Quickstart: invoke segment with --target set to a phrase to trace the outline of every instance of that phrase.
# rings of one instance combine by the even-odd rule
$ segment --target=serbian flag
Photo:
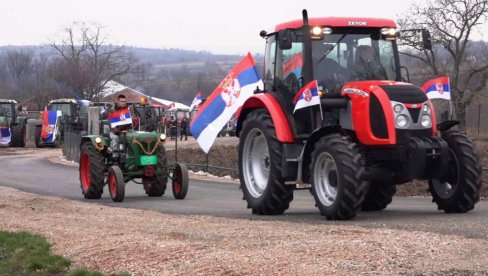
[[[41,133],[41,137],[44,142],[48,143],[52,143],[54,142],[56,138],[57,128],[58,119],[61,115],[61,111],[54,110],[48,111],[46,108],[43,114],[42,126]]]
[[[200,105],[203,100],[201,93],[202,92],[198,92],[194,98],[189,108],[189,111],[191,111],[196,107],[199,105]]]
[[[451,94],[449,77],[445,76],[441,77],[439,77],[428,81],[422,86],[422,90],[426,93],[428,98],[431,99],[442,99],[451,100]]]
[[[0,145],[9,145],[9,144],[11,141],[11,135],[10,128],[8,127],[0,127]]]
[[[320,105],[320,97],[318,93],[318,82],[315,80],[310,82],[306,85],[298,92],[294,98],[293,102],[295,105],[294,112],[299,109],[305,108],[310,106],[319,105]]]
[[[283,74],[286,78],[289,74],[294,73],[297,78],[302,75],[301,74],[301,70],[303,66],[303,56],[301,52],[299,52],[299,53],[295,55],[283,65]]]
[[[214,142],[218,134],[233,115],[244,103],[248,99],[253,95],[256,88],[263,89],[263,83],[259,76],[255,67],[255,62],[249,52],[246,57],[241,60],[228,74],[220,83],[218,86],[207,99],[192,120],[190,127],[191,132],[204,152],[207,153]]]
[[[109,116],[109,120],[112,128],[119,126],[125,125],[132,124],[132,119],[131,114],[129,108],[124,108],[111,113]]]

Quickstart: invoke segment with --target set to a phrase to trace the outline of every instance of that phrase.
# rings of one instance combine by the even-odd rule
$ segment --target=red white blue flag
[[[193,119],[190,125],[190,130],[192,134],[196,139],[203,151],[207,153],[214,142],[218,134],[240,107],[253,95],[256,88],[263,89],[263,83],[259,76],[255,67],[255,63],[250,53],[237,64],[228,74],[224,79],[206,100]]]
[[[301,76],[301,72],[303,65],[303,56],[301,52],[299,52],[299,53],[290,58],[287,62],[284,63],[283,68],[283,72],[284,78],[285,78],[292,73],[298,78]]]
[[[316,80],[310,82],[301,89],[296,95],[293,101],[295,105],[294,112],[299,109],[300,109],[316,105],[320,105],[320,97],[318,93],[318,84]]]
[[[196,107],[200,105],[203,100],[201,92],[198,92],[192,102],[189,108],[189,111],[191,111]]]
[[[57,132],[58,118],[63,115],[61,111],[53,110],[48,111],[47,108],[43,113],[42,127],[41,132],[41,137],[44,142],[48,143],[52,143],[55,141]]]
[[[11,141],[11,135],[10,128],[8,127],[0,127],[0,145],[8,145]]]
[[[131,114],[129,108],[124,108],[111,113],[109,116],[109,120],[112,128],[119,126],[125,125],[132,124],[132,119]]]
[[[431,99],[443,99],[450,100],[451,98],[451,93],[449,77],[445,76],[441,77],[439,77],[428,81],[422,86],[422,90],[426,93],[428,98]]]

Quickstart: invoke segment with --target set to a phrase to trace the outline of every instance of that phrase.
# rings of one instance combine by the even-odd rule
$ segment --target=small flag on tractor
[[[310,106],[319,105],[320,105],[320,97],[318,93],[318,82],[315,80],[310,82],[301,89],[296,95],[293,101],[295,105],[294,112],[299,109],[305,108]]]
[[[194,98],[191,105],[190,104],[189,111],[191,111],[196,107],[200,105],[203,100],[201,93],[202,92],[198,92]]]
[[[46,107],[43,113],[41,136],[42,140],[47,143],[52,143],[54,142],[56,138],[58,119],[61,115],[61,111],[54,110],[48,111]]]
[[[132,119],[131,114],[129,108],[124,108],[111,113],[109,116],[109,120],[112,128],[119,126],[125,125],[132,124]]]
[[[431,99],[442,99],[451,100],[451,94],[449,77],[445,76],[441,77],[439,77],[428,81],[422,86],[422,90],[426,93],[428,98]]]
[[[11,135],[10,128],[8,127],[0,127],[0,145],[9,145],[9,144],[11,141]]]
[[[263,83],[259,76],[255,67],[255,63],[250,53],[235,66],[207,99],[193,119],[190,126],[190,130],[193,135],[204,152],[207,153],[214,142],[217,136],[224,126],[244,103],[248,99],[253,95],[256,88],[263,89]]]

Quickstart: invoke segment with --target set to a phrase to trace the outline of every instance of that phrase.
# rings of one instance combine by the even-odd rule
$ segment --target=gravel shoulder
[[[402,274],[413,275],[424,274],[447,275],[488,275],[488,239],[472,239],[450,235],[389,229],[373,229],[354,226],[324,225],[271,221],[261,221],[201,216],[168,215],[152,211],[118,208],[26,193],[10,188],[0,187],[0,229],[10,231],[27,231],[45,236],[52,243],[54,252],[72,259],[75,267],[83,267],[110,273],[125,271],[138,275],[211,274],[298,274],[302,275],[321,274],[378,274],[383,275]]]
[[[74,260],[73,268],[86,268],[111,273],[126,271],[139,275],[212,274],[222,275],[291,274],[303,275],[320,274],[355,275],[360,274],[393,275],[488,275],[488,238],[469,238],[462,236],[384,228],[367,228],[358,226],[352,221],[347,225],[313,224],[302,222],[242,219],[204,216],[163,214],[154,211],[120,208],[100,205],[94,202],[82,202],[27,193],[10,188],[0,186],[0,229],[8,231],[27,231],[45,236],[53,245],[53,252]],[[49,160],[71,166],[79,166],[75,163],[63,160],[59,149],[0,149],[2,154],[28,154],[46,156]],[[191,174],[192,178],[227,181],[220,178]],[[183,143],[178,146],[195,147],[194,143]],[[223,142],[232,145],[234,137]]]

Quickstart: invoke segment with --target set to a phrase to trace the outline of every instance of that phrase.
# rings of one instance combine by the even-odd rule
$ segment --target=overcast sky
[[[0,46],[9,45],[34,45],[43,44],[60,34],[60,30],[74,21],[95,22],[105,27],[105,31],[109,36],[109,41],[115,44],[152,48],[179,48],[193,50],[208,50],[216,54],[240,54],[262,52],[264,45],[263,40],[258,35],[260,30],[268,30],[278,23],[301,18],[301,9],[306,8],[310,17],[335,16],[352,16],[396,18],[399,14],[404,13],[415,0],[392,1],[382,0],[344,0],[340,1],[318,0],[248,0],[242,1],[190,0],[136,0],[132,1],[116,0],[0,0]]]

